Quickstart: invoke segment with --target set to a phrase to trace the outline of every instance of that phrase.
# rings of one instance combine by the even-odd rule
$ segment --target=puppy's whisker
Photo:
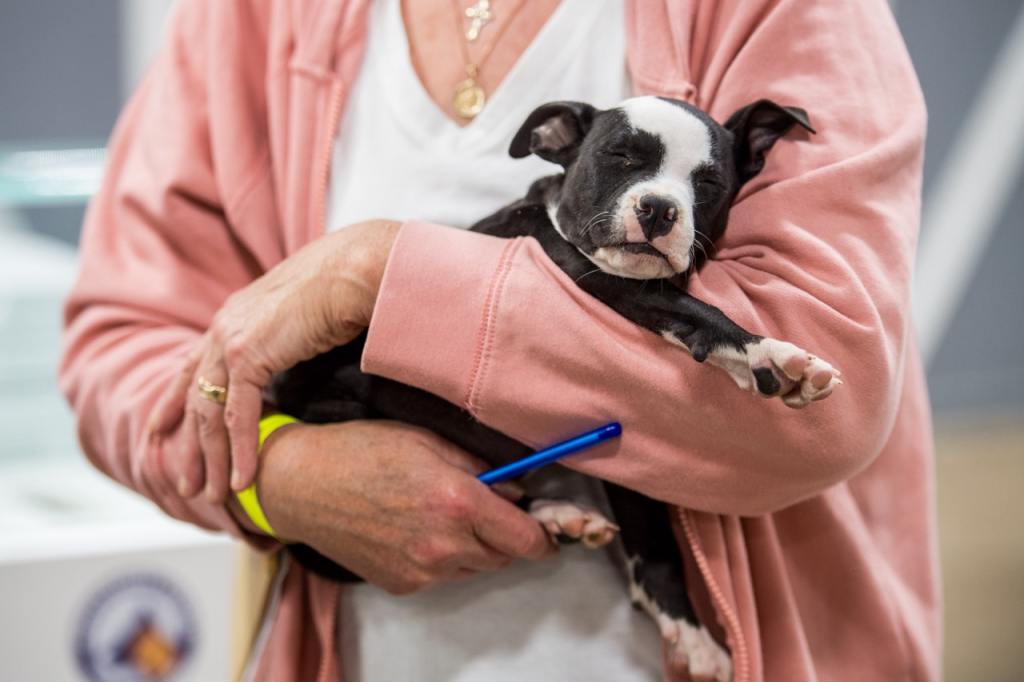
[[[691,244],[689,250],[688,254],[689,260],[688,266],[685,272],[685,276],[688,277],[692,272],[694,268],[695,259],[694,258],[694,244],[697,243],[695,239]]]
[[[575,283],[579,283],[582,279],[589,275],[601,270],[600,266],[587,272],[575,279]]]
[[[606,222],[612,217],[612,212],[608,211],[603,211],[596,214],[589,219],[581,230],[581,235],[585,235]]]
[[[703,245],[700,241],[695,240],[694,243],[695,244],[697,248],[699,248],[705,259],[709,259],[709,256]]]
[[[587,221],[584,225],[581,231],[585,232],[590,229],[592,225],[595,221],[601,217],[601,212],[591,217]]]
[[[707,235],[696,229],[694,230],[696,237],[704,238],[701,240],[696,240],[700,245],[703,251],[705,244],[713,251],[716,248],[714,242]],[[710,258],[707,251],[705,251],[705,256]]]

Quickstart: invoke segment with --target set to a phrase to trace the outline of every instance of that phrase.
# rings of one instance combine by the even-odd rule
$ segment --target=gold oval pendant
[[[465,80],[458,84],[453,99],[453,108],[457,115],[463,118],[471,119],[478,115],[485,105],[486,99],[485,91],[471,78]]]

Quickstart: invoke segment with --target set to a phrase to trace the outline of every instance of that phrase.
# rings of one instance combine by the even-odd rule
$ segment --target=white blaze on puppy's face
[[[686,270],[691,262],[695,231],[694,202],[695,193],[691,178],[694,169],[713,164],[711,133],[706,123],[686,109],[655,97],[645,96],[626,100],[618,108],[624,112],[632,130],[645,132],[656,137],[663,147],[660,163],[652,176],[637,182],[626,189],[618,201],[615,214],[623,242],[648,243],[665,257],[632,252],[618,247],[599,247],[590,258],[603,269],[618,275],[637,278],[667,277]],[[644,234],[635,210],[640,199],[646,196],[657,196],[671,201],[678,209],[676,222],[667,233],[648,240]]]

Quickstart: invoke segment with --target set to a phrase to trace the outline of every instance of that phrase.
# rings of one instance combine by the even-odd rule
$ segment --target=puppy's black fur
[[[648,286],[645,279],[622,277],[595,270],[597,249],[623,247],[622,226],[609,221],[595,227],[593,216],[614,212],[627,188],[658,175],[668,150],[665,137],[633,125],[627,112],[618,108],[601,111],[582,103],[558,102],[535,109],[511,143],[510,154],[518,158],[532,153],[562,166],[564,172],[534,181],[526,196],[474,225],[471,230],[500,237],[534,237],[550,258],[585,290],[633,322],[661,335],[668,333],[684,344],[699,363],[722,348],[739,354],[759,338],[736,325],[719,310],[692,297],[677,286]],[[359,371],[363,337],[296,367],[276,378],[272,396],[280,410],[312,423],[381,418],[396,419],[429,429],[496,466],[529,454],[529,448],[480,423],[462,409],[424,391]],[[691,171],[692,222],[699,248],[691,252],[688,269],[694,267],[725,229],[730,206],[740,187],[762,169],[766,151],[795,124],[811,130],[805,112],[761,100],[735,113],[723,127],[691,105],[672,101],[708,127],[712,156]],[[684,586],[683,568],[665,506],[636,492],[605,483],[629,561],[630,578],[662,612],[695,625],[697,620]],[[296,545],[290,549],[302,564],[329,578],[350,581],[358,578],[308,547]],[[640,201],[636,209],[646,235],[660,235],[673,228],[675,213],[663,209],[653,218]],[[778,379],[767,368],[754,371],[759,391],[770,396],[779,390]],[[646,255],[658,266],[659,251],[646,244],[630,244],[625,250]],[[660,206],[677,206],[678,200],[668,196]]]

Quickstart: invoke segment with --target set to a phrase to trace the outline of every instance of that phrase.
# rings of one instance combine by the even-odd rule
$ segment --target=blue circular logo
[[[197,628],[192,608],[181,590],[169,580],[157,574],[138,574],[118,578],[103,586],[86,604],[78,624],[75,644],[76,656],[80,670],[92,682],[150,682],[173,679],[184,667],[194,652]]]

